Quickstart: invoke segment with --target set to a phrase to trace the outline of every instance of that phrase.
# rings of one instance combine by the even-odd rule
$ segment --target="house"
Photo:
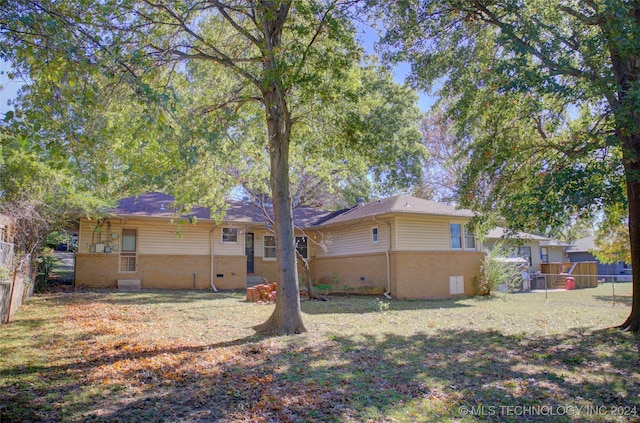
[[[466,225],[473,216],[471,211],[406,195],[399,195],[366,203],[360,201],[357,206],[340,212],[311,227],[314,232],[325,234],[329,241],[326,249],[316,248],[313,255],[315,281],[328,284],[333,278],[348,286],[367,284],[380,287],[394,296],[402,298],[440,298],[462,294],[471,295],[475,293],[474,279],[480,275],[480,263],[483,257],[482,249],[476,240],[474,231]]]
[[[197,207],[178,224],[171,206],[174,198],[161,193],[150,193],[136,198],[130,197],[120,201],[117,208],[97,220],[81,219],[79,226],[78,251],[76,257],[76,283],[93,287],[114,287],[118,280],[136,280],[145,288],[206,289],[238,289],[263,280],[275,281],[275,254],[277,241],[271,231],[270,211],[248,201],[231,201],[221,222],[210,218],[210,209]],[[460,294],[472,295],[475,291],[473,280],[479,275],[483,253],[473,231],[466,225],[473,214],[469,211],[405,195],[397,195],[333,212],[306,207],[294,210],[297,251],[309,262],[314,283],[353,288],[366,287],[402,298],[441,298]]]
[[[573,242],[571,246],[567,249],[567,253],[570,262],[578,262],[593,261],[597,262],[597,272],[598,276],[617,275],[617,281],[626,280],[631,281],[631,265],[624,262],[620,262],[609,264],[603,264],[596,258],[592,252],[599,249],[595,244],[595,236],[587,236]]]
[[[110,210],[101,219],[91,220],[84,218],[79,221],[78,250],[76,257],[76,284],[98,287],[114,287],[118,280],[137,280],[146,288],[199,289],[215,288],[220,289],[237,289],[246,287],[248,281],[260,283],[264,279],[275,281],[275,240],[269,231],[270,223],[263,210],[253,203],[242,201],[230,202],[223,221],[219,223],[212,219],[210,209],[196,206],[189,215],[177,218],[172,207],[173,197],[158,192],[120,200],[116,209]],[[295,211],[294,219],[297,226],[303,227],[329,213],[311,208],[300,208]],[[299,250],[303,250],[306,239],[299,230]]]
[[[505,248],[510,249],[509,257],[521,257],[528,261],[529,265],[528,273],[541,272],[541,264],[546,263],[561,263],[567,261],[565,251],[569,244],[563,242],[540,236],[523,232],[509,232],[506,228],[498,227],[491,230],[487,235],[484,244],[488,249],[492,249],[497,243],[502,243]]]

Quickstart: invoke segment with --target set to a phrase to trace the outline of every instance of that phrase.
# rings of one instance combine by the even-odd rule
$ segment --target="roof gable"
[[[400,213],[470,218],[475,215],[471,210],[465,209],[459,209],[449,205],[419,198],[403,194],[373,201],[337,212],[318,223],[317,225],[326,225],[361,219],[389,214]]]

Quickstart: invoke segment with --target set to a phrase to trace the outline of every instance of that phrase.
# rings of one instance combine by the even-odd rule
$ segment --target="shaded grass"
[[[40,296],[24,307],[11,325],[0,327],[0,421],[468,421],[482,420],[497,421],[632,421],[633,407],[640,413],[640,343],[637,337],[606,328],[622,322],[630,310],[621,300],[615,308],[606,300],[610,287],[605,285],[595,289],[549,293],[547,301],[542,293],[436,301],[389,301],[389,310],[382,313],[372,297],[335,297],[329,302],[302,302],[302,308],[309,333],[293,337],[259,337],[250,327],[267,319],[274,306],[243,303],[243,294],[188,291],[146,291],[139,293],[92,291]],[[553,407],[563,415],[516,415],[516,407]],[[629,298],[630,286],[616,286],[616,293]],[[614,416],[613,411],[627,411],[627,416]]]

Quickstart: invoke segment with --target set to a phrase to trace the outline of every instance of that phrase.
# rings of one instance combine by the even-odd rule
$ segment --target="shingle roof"
[[[592,250],[599,250],[595,244],[595,236],[588,236],[577,240],[573,242],[571,246],[567,251],[569,253],[585,252],[589,252]]]
[[[487,239],[501,239],[505,238],[516,239],[526,239],[544,241],[551,241],[551,239],[549,238],[523,232],[516,232],[510,233],[509,230],[501,227],[497,227],[487,232]]]
[[[336,211],[326,211],[311,207],[302,207],[294,209],[294,219],[296,226],[301,227],[321,226],[394,213],[402,213],[459,217],[474,217],[473,211],[457,208],[448,205],[402,194],[369,202],[363,205]],[[170,218],[175,216],[175,210],[171,208],[174,198],[164,193],[154,192],[135,197],[130,197],[119,200],[118,207],[108,211],[114,214],[126,216],[153,217],[165,217]],[[223,221],[251,223],[266,223],[271,220],[265,216],[263,209],[252,202],[242,201],[230,201]],[[186,216],[195,216],[201,219],[210,219],[210,209],[203,207],[194,207],[191,213]],[[272,219],[272,211],[268,208],[267,213]]]
[[[473,218],[474,214],[471,210],[463,209],[458,209],[452,206],[403,194],[373,201],[347,209],[341,210],[326,218],[317,223],[316,226],[321,226],[355,220],[395,213],[399,213],[461,217]]]
[[[572,245],[572,244],[557,240],[528,233],[522,232],[511,232],[507,229],[500,227],[496,227],[488,232],[487,237],[489,239],[508,239],[531,240],[535,240],[539,241],[539,246],[554,247],[568,247]]]
[[[170,218],[175,216],[175,210],[171,206],[174,201],[173,197],[164,193],[154,192],[135,197],[129,197],[119,200],[118,206],[108,211],[113,214],[126,216],[149,217],[163,217]],[[263,209],[251,202],[243,201],[230,201],[225,216],[222,220],[232,222],[257,223],[267,223],[270,219],[266,217]],[[294,210],[294,220],[296,225],[300,227],[310,226],[331,214],[330,212],[310,207],[302,207]],[[211,209],[204,207],[194,207],[191,213],[183,217],[195,216],[199,219],[211,219]],[[269,217],[273,214],[267,210]]]

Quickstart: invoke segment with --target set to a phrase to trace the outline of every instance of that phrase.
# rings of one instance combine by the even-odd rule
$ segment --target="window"
[[[475,245],[475,235],[473,229],[468,226],[465,226],[465,249],[468,249],[475,250],[476,246]]]
[[[462,225],[458,223],[451,223],[450,226],[451,248],[454,249],[462,249]]]
[[[239,229],[235,228],[225,227],[227,228],[222,228],[222,243],[237,243],[238,241],[238,230]]]
[[[529,246],[520,246],[518,249],[518,257],[521,257],[527,259],[530,267],[532,264],[531,251],[531,247]]]
[[[372,230],[372,243],[378,243],[379,239],[378,227],[373,227]]]
[[[541,262],[544,263],[548,263],[549,261],[548,248],[546,247],[542,247],[540,248],[540,252]]]
[[[264,238],[264,253],[263,258],[267,258],[267,259],[276,257],[276,249],[275,236],[265,235]]]
[[[296,244],[296,248],[297,252],[305,259],[308,259],[308,243],[307,238],[303,236],[304,237],[297,237],[295,238]]]
[[[133,229],[122,229],[122,246],[120,256],[121,257],[120,268],[121,272],[136,272],[136,262],[137,240],[137,230]]]

